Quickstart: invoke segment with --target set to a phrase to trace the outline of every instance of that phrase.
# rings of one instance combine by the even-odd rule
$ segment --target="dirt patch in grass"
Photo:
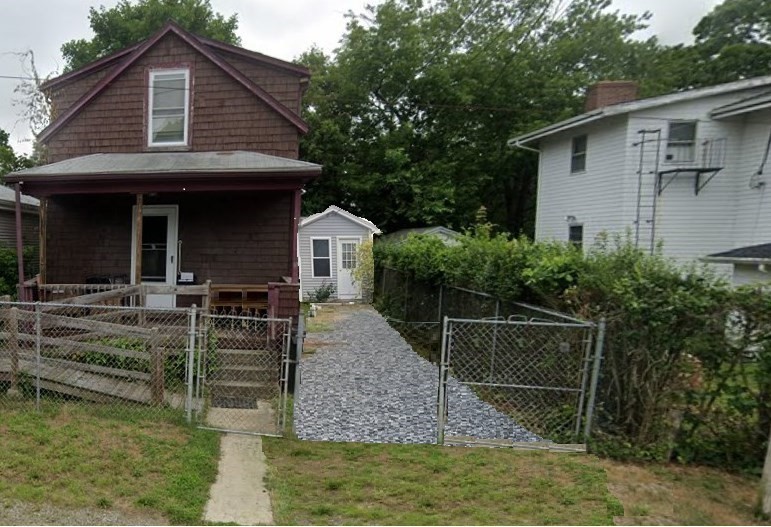
[[[199,523],[208,494],[209,487],[216,477],[219,437],[216,433],[198,430],[184,425],[176,414],[121,407],[106,408],[95,405],[66,405],[47,406],[39,413],[26,408],[5,409],[0,415],[0,426],[4,431],[2,439],[3,454],[0,458],[0,500],[18,507],[47,505],[56,509],[118,511],[124,516],[135,514],[141,516],[162,517],[173,523]]]
[[[765,525],[753,513],[759,482],[757,478],[744,477],[704,467],[690,467],[674,465],[639,465],[606,461],[602,462],[607,471],[610,491],[623,503],[624,515],[615,520],[620,525]]]
[[[619,504],[608,491],[605,473],[599,461],[591,456],[476,448],[450,448],[427,445],[373,445],[350,443],[303,442],[290,440],[266,439],[263,444],[270,468],[268,484],[272,493],[276,520],[282,524],[563,524],[611,525],[613,516],[621,513]]]

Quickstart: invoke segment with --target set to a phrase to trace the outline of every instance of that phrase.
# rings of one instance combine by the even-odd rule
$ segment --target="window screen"
[[[149,145],[160,145],[185,144],[187,139],[188,81],[188,70],[174,70],[163,72],[152,72],[150,78],[151,82],[150,91],[151,103],[149,125]]]
[[[582,248],[583,240],[583,225],[569,225],[569,243],[580,249]]]

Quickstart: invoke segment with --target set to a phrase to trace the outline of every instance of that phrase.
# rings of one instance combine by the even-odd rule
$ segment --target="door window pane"
[[[167,241],[168,229],[168,216],[143,216],[142,229],[142,276],[141,278],[143,282],[164,282],[166,278],[167,261],[168,251]]]
[[[342,260],[342,268],[348,270],[356,268],[356,248],[357,244],[354,242],[341,242]]]

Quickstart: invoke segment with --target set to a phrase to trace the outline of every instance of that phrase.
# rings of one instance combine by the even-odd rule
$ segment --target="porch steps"
[[[278,380],[275,376],[277,370],[276,361],[280,360],[280,354],[274,351],[262,349],[218,349],[216,353],[215,368],[211,375],[209,382],[212,407],[229,408],[256,408],[259,400],[266,401],[277,397],[279,393],[279,385]]]

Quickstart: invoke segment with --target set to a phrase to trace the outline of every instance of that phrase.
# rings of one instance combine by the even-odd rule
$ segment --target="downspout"
[[[301,190],[297,188],[294,192],[292,207],[292,223],[291,254],[291,283],[299,283],[298,247],[298,234],[301,205]]]
[[[16,243],[18,270],[19,286],[19,301],[27,301],[26,292],[24,288],[24,271],[23,248],[22,221],[20,181],[15,184],[15,208],[16,230]]]

